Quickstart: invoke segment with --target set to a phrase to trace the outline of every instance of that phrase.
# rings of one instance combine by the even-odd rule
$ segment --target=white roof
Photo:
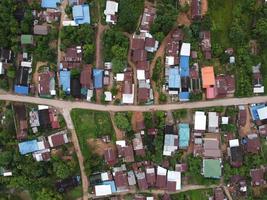
[[[125,147],[126,145],[126,141],[124,140],[118,140],[117,142],[116,140],[116,145],[118,145],[122,147]]]
[[[260,86],[262,87],[254,87],[253,90],[254,93],[264,93],[264,86]]]
[[[118,13],[118,3],[114,1],[108,1],[110,0],[106,1],[106,10],[104,12],[105,15],[114,15],[117,11]]]
[[[124,81],[124,73],[117,73],[116,76],[116,80],[119,81]]]
[[[64,20],[62,23],[63,26],[78,26],[78,24],[73,20]]]
[[[107,172],[103,172],[105,173],[101,173],[101,180],[104,181],[110,180],[109,179],[109,177]]]
[[[259,116],[259,119],[262,120],[266,119],[267,117],[267,106],[264,107],[259,109],[258,108],[257,112]]]
[[[111,186],[109,185],[96,185],[95,188],[95,195],[98,196],[102,196],[111,195],[112,193]]]
[[[174,65],[174,57],[172,56],[166,56],[165,61],[165,63],[167,66]]]
[[[146,200],[154,200],[154,197],[146,197]]]
[[[159,166],[157,168],[157,175],[166,176],[167,172],[167,170],[166,169]]]
[[[210,112],[208,113],[209,127],[213,127],[217,128],[219,125],[219,118],[216,112]]]
[[[93,96],[93,90],[88,90],[87,93],[87,101],[91,101],[91,99]]]
[[[123,94],[122,97],[122,103],[127,104],[133,104],[134,102],[134,84],[132,84],[132,94]]]
[[[167,179],[167,181],[172,182],[176,182],[176,190],[180,190],[181,188],[181,172],[176,171],[172,171],[168,170]]]
[[[12,176],[12,172],[5,172],[4,171],[3,176],[7,177],[5,176]]]
[[[104,92],[105,96],[105,101],[109,101],[108,102],[112,101],[112,93],[108,91],[106,91]]]
[[[26,67],[31,68],[32,66],[32,62],[30,62],[22,61],[21,64],[22,67]]]
[[[145,80],[145,70],[137,70],[137,79],[140,80]]]
[[[194,129],[194,130],[198,130],[202,131],[201,130],[205,131],[206,129],[206,117],[205,112],[200,111],[196,111],[195,114]]]
[[[155,168],[153,167],[151,168],[146,168],[146,173],[148,174],[155,173]]]
[[[181,48],[180,55],[183,56],[190,56],[190,54],[191,44],[189,43],[183,43]]]
[[[38,110],[45,110],[49,108],[47,105],[38,105]]]
[[[229,146],[232,147],[238,147],[239,145],[239,140],[237,139],[232,139],[234,140],[229,140]]]
[[[45,146],[44,141],[41,141],[37,142],[37,143],[39,151],[40,150],[44,150],[45,148]]]
[[[222,124],[228,124],[229,122],[229,117],[222,117]]]
[[[0,62],[0,74],[4,74],[4,71],[3,64],[4,63]]]

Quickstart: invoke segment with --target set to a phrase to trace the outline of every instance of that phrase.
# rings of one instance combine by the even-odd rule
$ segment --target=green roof
[[[31,35],[21,35],[21,44],[33,44],[33,36]]]
[[[220,160],[214,159],[204,159],[203,162],[203,169],[204,177],[209,178],[220,178],[221,176],[221,165]]]

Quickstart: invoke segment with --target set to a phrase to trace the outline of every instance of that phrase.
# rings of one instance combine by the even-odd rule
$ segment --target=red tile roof
[[[80,83],[83,88],[85,88],[90,89],[92,86],[92,69],[90,65],[86,65],[82,70],[80,76]]]
[[[138,88],[138,102],[140,103],[144,103],[148,101],[149,99],[149,94],[150,90],[147,88]]]
[[[144,39],[134,38],[132,40],[131,49],[134,50],[144,50],[145,48],[145,40]]]
[[[116,184],[117,190],[127,190],[128,188],[128,181],[126,173],[125,173],[121,171],[117,172],[116,171],[114,178]]]
[[[139,50],[139,49],[137,50],[133,50],[132,56],[132,60],[135,62],[142,61],[146,61],[147,59],[147,51],[143,50]]]

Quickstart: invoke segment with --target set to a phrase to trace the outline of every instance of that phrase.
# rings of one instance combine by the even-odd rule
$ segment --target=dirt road
[[[70,110],[74,108],[88,109],[93,110],[104,111],[119,112],[132,111],[136,111],[147,112],[155,110],[160,110],[164,111],[182,109],[192,109],[208,107],[219,106],[227,106],[234,105],[247,104],[267,102],[267,96],[262,96],[243,98],[230,98],[218,99],[207,101],[188,102],[182,103],[178,103],[155,105],[138,105],[140,106],[134,105],[104,105],[78,101],[68,101],[51,99],[47,99],[36,97],[24,96],[12,94],[5,93],[1,92],[0,95],[0,100],[12,101],[30,103],[37,104],[41,104],[53,106],[60,109],[66,109]]]

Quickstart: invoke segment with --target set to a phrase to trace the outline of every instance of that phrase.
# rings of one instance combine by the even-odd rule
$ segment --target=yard
[[[208,199],[211,195],[212,197],[213,190],[211,189],[202,189],[198,190],[193,190],[189,191],[176,194],[172,194],[171,197],[172,199],[187,200],[201,200],[199,199],[203,200]]]

